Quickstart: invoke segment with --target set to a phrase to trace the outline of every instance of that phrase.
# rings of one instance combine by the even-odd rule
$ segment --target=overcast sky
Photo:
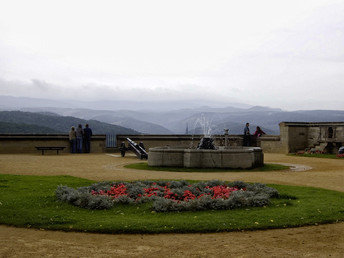
[[[0,95],[88,100],[111,99],[142,99],[146,100],[163,99],[174,100],[203,99],[225,103],[235,102],[283,108],[287,110],[306,109],[344,109],[344,1],[320,0],[223,1],[179,0],[98,1],[55,0],[30,1],[0,0]]]

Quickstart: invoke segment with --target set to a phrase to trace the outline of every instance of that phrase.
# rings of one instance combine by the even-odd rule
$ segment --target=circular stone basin
[[[149,148],[148,163],[149,166],[174,167],[199,168],[239,168],[246,169],[264,166],[264,156],[261,148],[257,147],[232,147],[228,149],[211,150],[201,149],[189,149],[164,147]]]

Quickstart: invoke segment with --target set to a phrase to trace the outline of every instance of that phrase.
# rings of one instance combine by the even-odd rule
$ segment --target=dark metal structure
[[[138,144],[129,138],[126,138],[128,142],[129,146],[128,146],[127,150],[130,150],[134,152],[138,158],[143,159],[148,159],[148,153],[146,151],[142,142],[139,143],[141,144]],[[121,155],[124,156],[125,155],[125,151],[124,154]],[[122,152],[122,150],[121,149],[121,154]]]

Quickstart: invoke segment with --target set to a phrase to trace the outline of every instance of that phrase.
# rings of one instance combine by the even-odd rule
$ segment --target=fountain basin
[[[213,150],[199,149],[189,149],[165,147],[158,147],[154,148],[149,148],[148,165],[151,166],[174,167],[199,168],[239,168],[246,169],[264,166],[264,156],[261,148],[257,147],[232,147],[228,149]]]

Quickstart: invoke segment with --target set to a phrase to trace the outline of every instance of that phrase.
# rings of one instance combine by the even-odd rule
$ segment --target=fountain
[[[197,168],[239,168],[246,169],[263,166],[264,160],[262,149],[258,147],[237,147],[229,146],[228,141],[228,129],[225,129],[225,146],[221,146],[221,148],[216,148],[211,137],[205,136],[202,138],[196,149],[188,148],[157,147],[149,149],[148,162],[148,166],[176,167]]]
[[[212,149],[212,150],[216,149],[214,144],[213,143],[213,139],[209,137],[203,137],[200,142],[197,148],[198,149]]]

